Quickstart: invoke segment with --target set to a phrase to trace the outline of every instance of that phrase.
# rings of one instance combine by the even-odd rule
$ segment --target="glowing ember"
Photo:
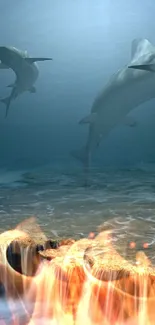
[[[136,247],[136,243],[134,242],[130,242],[130,244],[129,244],[131,249]]]
[[[1,312],[0,325],[6,324],[17,325],[38,325],[42,324],[55,325],[145,325],[155,325],[155,319],[154,307],[155,303],[155,269],[151,262],[150,256],[146,256],[149,248],[148,242],[140,243],[134,239],[133,241],[126,241],[124,236],[124,245],[135,254],[135,263],[131,263],[130,259],[121,254],[116,243],[117,232],[103,227],[96,237],[94,233],[89,234],[88,238],[82,239],[78,241],[71,239],[62,239],[58,241],[48,240],[35,223],[34,217],[18,226],[15,230],[8,231],[0,235],[0,285],[1,303],[4,312]],[[137,250],[138,247],[142,248]]]

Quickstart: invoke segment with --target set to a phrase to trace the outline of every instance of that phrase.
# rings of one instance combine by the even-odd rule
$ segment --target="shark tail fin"
[[[87,186],[88,186],[88,180],[90,165],[90,155],[87,149],[87,147],[82,147],[81,149],[77,150],[72,150],[71,153],[72,157],[73,157],[82,163],[84,170],[85,178],[84,185]]]
[[[6,97],[8,98],[0,99],[1,104],[2,103],[5,104],[6,108],[6,111],[5,118],[7,118],[9,109],[10,107],[10,97]]]
[[[71,151],[71,155],[78,160],[84,165],[88,164],[87,163],[88,157],[86,147],[82,147],[81,149],[77,150],[73,150]]]
[[[143,70],[151,72],[155,72],[155,64],[148,64],[144,65],[132,65],[127,67],[130,68],[139,70]]]

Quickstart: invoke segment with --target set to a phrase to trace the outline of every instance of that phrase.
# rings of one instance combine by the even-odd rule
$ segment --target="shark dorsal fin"
[[[134,61],[138,59],[140,57],[153,51],[155,51],[155,47],[146,39],[142,39],[138,38],[140,39],[135,39],[132,41],[131,50],[131,60]]]
[[[27,57],[29,58],[26,57],[25,59],[29,64],[33,64],[34,62],[41,61],[52,60],[52,58],[31,58]]]
[[[23,52],[26,59],[27,58],[29,57],[28,52],[27,50],[23,50],[25,51]]]

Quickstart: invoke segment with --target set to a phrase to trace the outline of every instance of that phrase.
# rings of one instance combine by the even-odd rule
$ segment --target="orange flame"
[[[136,257],[136,264],[132,265],[119,255],[113,246],[110,231],[105,231],[99,234],[95,237],[94,233],[89,234],[88,238],[82,239],[78,241],[70,240],[62,240],[58,247],[45,249],[45,251],[38,252],[36,248],[38,240],[37,235],[44,242],[48,240],[35,223],[35,219],[31,218],[29,221],[18,225],[16,229],[5,232],[0,235],[0,283],[5,289],[6,302],[11,316],[8,321],[5,315],[0,319],[0,325],[6,324],[17,325],[38,325],[42,324],[55,325],[145,325],[151,325],[155,324],[154,306],[155,304],[155,271],[144,252],[137,252]],[[13,255],[21,257],[20,261],[21,267],[20,271],[13,268],[9,262],[8,251]],[[130,248],[135,248],[135,242],[130,242]],[[144,248],[148,248],[147,243],[144,243]]]

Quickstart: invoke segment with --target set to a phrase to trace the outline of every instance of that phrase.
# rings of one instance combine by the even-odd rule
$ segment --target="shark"
[[[135,108],[144,103],[154,98],[155,98],[155,74],[151,73],[153,67],[155,72],[155,46],[147,39],[138,38],[133,40],[131,44],[131,59],[130,64],[125,65],[124,67],[113,74],[104,87],[97,95],[92,105],[90,114],[79,121],[79,124],[84,125],[88,125],[88,134],[86,142],[82,147],[77,150],[72,150],[71,155],[80,161],[84,167],[84,171],[88,173],[93,153],[94,153],[104,139],[108,136],[112,129],[122,123],[124,123],[129,126],[135,126],[138,122],[128,114]]]
[[[16,48],[11,46],[9,47],[4,46],[0,46],[0,69],[12,69],[14,72],[16,76],[15,82],[12,84],[8,85],[8,87],[12,88],[10,96],[0,100],[0,102],[4,103],[6,106],[6,112],[5,117],[9,116],[8,115],[8,112],[12,101],[16,99],[18,96],[27,91],[31,93],[35,93],[36,89],[34,85],[39,75],[39,71],[37,63],[37,61],[47,61],[52,60],[52,58],[40,57],[30,57],[27,51],[20,50]]]

